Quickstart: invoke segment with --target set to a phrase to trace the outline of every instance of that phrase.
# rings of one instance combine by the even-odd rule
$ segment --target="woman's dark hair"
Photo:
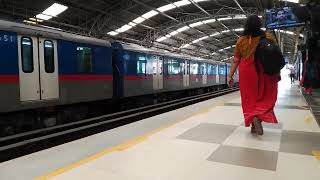
[[[245,24],[244,27],[243,36],[252,36],[254,37],[262,35],[263,31],[261,30],[262,24],[262,22],[260,18],[256,15],[250,15],[247,19]]]

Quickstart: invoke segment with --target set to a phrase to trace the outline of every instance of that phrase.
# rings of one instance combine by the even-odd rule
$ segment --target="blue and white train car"
[[[109,99],[113,97],[112,51],[110,43],[106,41],[77,35],[67,33],[47,28],[38,27],[4,21],[0,21],[0,51],[1,55],[0,68],[0,93],[2,94],[0,104],[0,113],[38,108],[48,108],[50,112],[57,105],[63,105],[77,103],[94,101],[104,99]]]

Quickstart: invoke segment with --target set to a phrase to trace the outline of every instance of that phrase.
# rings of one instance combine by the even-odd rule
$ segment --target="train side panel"
[[[164,90],[169,91],[173,91],[182,90],[185,88],[183,84],[183,77],[184,65],[184,61],[179,59],[169,57],[165,57],[164,60]]]
[[[0,112],[6,112],[11,111],[17,108],[20,103],[19,77],[18,58],[17,35],[17,33],[4,31],[0,31],[0,51],[1,55],[0,66],[0,92],[1,96],[0,105]]]
[[[64,104],[68,104],[72,103],[93,101],[98,100],[108,99],[112,98],[113,94],[113,89],[112,62],[112,53],[111,48],[107,47],[99,46],[68,41],[62,40],[58,40],[59,73],[60,95],[60,102]]]

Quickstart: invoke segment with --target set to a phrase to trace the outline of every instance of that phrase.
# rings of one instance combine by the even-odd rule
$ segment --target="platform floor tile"
[[[248,148],[252,148],[262,150],[274,151],[278,152],[280,147],[281,137],[281,130],[271,129],[264,128],[264,136],[252,135],[249,129],[244,127],[239,127],[222,143],[225,145],[240,147]]]
[[[282,133],[280,151],[283,152],[294,153],[299,154],[312,155],[312,151],[316,150],[320,150],[320,133],[311,132],[293,131],[284,130]]]
[[[225,139],[229,137],[237,127],[238,126],[226,125],[207,123],[203,123],[187,131],[178,137],[180,139],[185,139],[189,140],[196,141],[211,143],[217,143],[219,144],[225,141]]]
[[[214,152],[211,155],[208,159],[210,161],[218,162],[242,166],[254,168],[275,171],[277,166],[278,152],[255,149],[239,147],[222,145]]]

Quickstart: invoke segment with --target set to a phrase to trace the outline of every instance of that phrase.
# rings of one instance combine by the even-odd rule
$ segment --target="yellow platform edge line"
[[[136,145],[145,141],[151,136],[159,132],[169,128],[183,121],[199,115],[204,113],[208,113],[210,110],[215,108],[220,105],[222,104],[219,101],[216,103],[211,107],[206,108],[192,114],[188,117],[183,119],[180,119],[174,123],[152,130],[152,131],[140,136],[134,138],[121,144],[108,148],[91,156],[70,164],[64,167],[55,170],[45,175],[34,178],[34,180],[47,180],[51,178],[59,175],[76,168],[80,166],[95,160],[105,155],[112,153],[112,152],[121,151],[128,149]]]

